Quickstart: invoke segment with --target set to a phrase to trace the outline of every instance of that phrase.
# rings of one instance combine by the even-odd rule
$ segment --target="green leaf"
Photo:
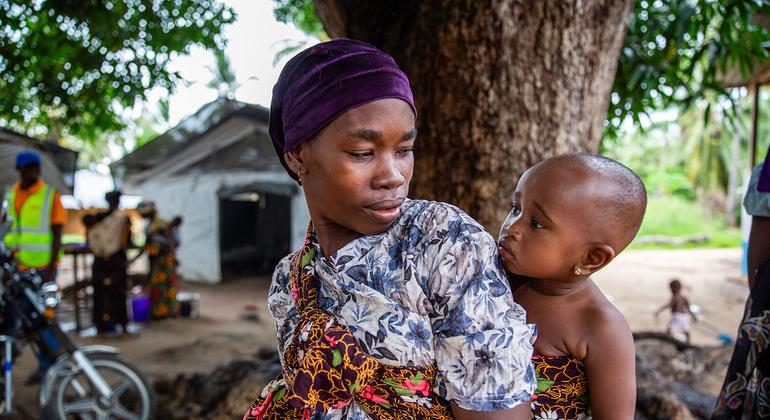
[[[387,385],[393,387],[396,392],[400,395],[409,396],[413,396],[416,394],[415,393],[405,388],[399,383],[391,379],[383,379],[382,382]]]
[[[415,385],[418,385],[423,381],[424,377],[422,373],[420,372],[419,372],[411,378],[411,382]]]
[[[339,350],[335,348],[332,351],[333,356],[332,365],[335,367],[339,366],[342,362],[342,356]]]
[[[397,394],[405,396],[412,396],[416,395],[415,393],[407,389],[402,387],[397,386],[393,388],[395,390]]]
[[[763,23],[770,17],[770,4],[766,1],[727,0],[705,1],[658,0],[641,2],[637,1],[629,22],[624,44],[619,55],[612,96],[605,122],[605,135],[611,139],[617,138],[621,125],[632,121],[639,129],[644,129],[642,116],[658,110],[669,109],[685,111],[706,101],[719,103],[732,93],[723,88],[728,75],[732,83],[749,83],[748,76],[764,65],[769,52],[767,46],[770,37]]]
[[[284,398],[287,393],[287,391],[285,387],[280,387],[274,394],[274,400],[276,401],[280,401]]]
[[[303,256],[301,260],[301,265],[304,266],[308,265],[314,258],[315,256],[315,248],[310,248],[310,250],[304,255]]]
[[[356,381],[349,386],[349,392],[353,393],[360,387],[360,383],[357,381]]]
[[[91,143],[105,142],[105,135],[114,134],[131,126],[131,117],[122,111],[146,100],[146,93],[156,88],[172,93],[180,79],[179,73],[168,68],[174,56],[188,54],[193,46],[216,51],[223,49],[226,43],[222,29],[236,20],[233,8],[217,0],[177,0],[173,1],[132,1],[98,2],[98,7],[84,7],[83,3],[69,1],[5,2],[0,7],[0,20],[5,30],[0,31],[0,114],[3,125],[32,135],[45,136],[54,141],[72,138]],[[102,160],[106,151],[95,149],[102,156],[88,159]]]
[[[554,384],[554,381],[545,379],[538,378],[537,381],[537,387],[535,391],[535,393],[539,393],[543,392],[548,389],[548,388]]]
[[[328,38],[325,32],[322,24],[317,14],[312,0],[274,0],[275,7],[274,10],[274,15],[278,21],[285,23],[294,23],[298,29],[309,35],[314,36],[321,39]]]
[[[395,387],[400,387],[401,385],[401,384],[391,379],[384,379],[381,381],[385,384]]]

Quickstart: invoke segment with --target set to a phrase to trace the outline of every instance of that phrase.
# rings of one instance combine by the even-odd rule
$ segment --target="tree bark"
[[[634,0],[434,0],[389,2],[350,0],[315,0],[316,9],[330,37],[348,37],[368,42],[390,53],[410,77],[418,111],[418,136],[415,173],[411,189],[413,197],[451,202],[464,209],[495,233],[510,207],[511,196],[519,175],[531,165],[551,156],[569,152],[597,152],[621,46]]]

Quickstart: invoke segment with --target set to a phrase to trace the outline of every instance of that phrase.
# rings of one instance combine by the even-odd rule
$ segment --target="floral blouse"
[[[316,243],[315,272],[320,284],[320,307],[348,326],[365,352],[386,364],[402,366],[425,366],[435,363],[438,369],[435,390],[440,396],[467,410],[488,411],[510,408],[528,401],[536,386],[535,372],[531,364],[535,327],[527,324],[524,310],[513,301],[511,290],[498,257],[496,242],[479,224],[456,207],[443,203],[408,199],[401,207],[402,215],[385,233],[355,239],[334,254],[324,257]],[[298,317],[288,286],[291,255],[281,261],[275,271],[269,293],[269,308],[276,322],[279,353],[283,356],[284,347],[290,342]],[[324,418],[369,418],[356,403],[327,413]]]

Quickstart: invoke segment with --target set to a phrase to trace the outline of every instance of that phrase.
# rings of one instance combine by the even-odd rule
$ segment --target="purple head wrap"
[[[375,100],[390,98],[400,99],[408,103],[416,114],[412,93],[407,76],[397,65],[391,56],[368,44],[350,39],[339,38],[310,47],[291,59],[283,69],[274,87],[270,111],[269,131],[276,151],[282,164],[296,180],[296,175],[288,168],[283,155],[301,143],[310,139],[337,117],[350,109]]]
[[[770,148],[768,148],[767,156],[766,157],[760,173],[759,180],[757,185],[757,189],[762,192],[770,192]]]

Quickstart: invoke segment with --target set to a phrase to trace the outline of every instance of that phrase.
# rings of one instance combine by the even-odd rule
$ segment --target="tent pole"
[[[752,115],[751,135],[749,147],[749,170],[752,171],[756,161],[756,155],[758,131],[759,98],[760,90],[760,84],[758,83],[752,85],[754,96],[753,100]]]

